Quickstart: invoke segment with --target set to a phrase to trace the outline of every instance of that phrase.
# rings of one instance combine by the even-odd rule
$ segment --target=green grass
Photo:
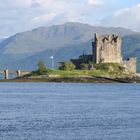
[[[48,71],[48,75],[59,75],[61,77],[72,77],[87,76],[95,76],[93,75],[97,76],[106,75],[109,73],[105,71],[95,70],[75,70],[71,71],[57,70],[53,70],[49,72]]]
[[[38,71],[31,72],[28,76],[27,74],[26,77],[39,77],[39,75],[41,79],[42,76],[47,77],[58,77],[62,78],[67,77],[75,77],[92,76],[109,77],[126,77],[131,75],[127,73],[126,73],[123,68],[120,64],[108,63],[106,64],[99,64],[97,65],[96,63],[95,68],[97,69],[91,70],[76,70],[76,69],[71,71],[59,70],[57,70],[47,69],[42,75],[38,73]]]
[[[75,70],[71,71],[57,70],[50,70],[46,72],[46,75],[45,73],[42,75],[46,76],[45,75],[49,77],[49,76],[54,77],[63,77],[61,78],[66,77],[78,77],[82,76],[80,77],[85,76],[96,76],[109,77],[113,77],[122,76],[126,74],[119,72],[112,72],[101,70]],[[39,76],[38,74],[34,72],[35,73],[31,73],[29,76],[28,74],[28,77],[33,76]]]

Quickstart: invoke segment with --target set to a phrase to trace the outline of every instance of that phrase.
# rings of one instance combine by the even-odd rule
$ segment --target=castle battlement
[[[122,62],[121,49],[121,38],[116,34],[106,36],[98,35],[96,32],[94,39],[95,37],[95,41],[91,44],[93,44],[93,59],[95,63],[120,63]]]
[[[121,43],[121,38],[116,34],[104,36],[102,35],[98,35],[96,32],[95,34],[95,42],[99,42],[102,43],[100,42],[104,43],[108,43],[109,45],[109,43],[113,44],[117,43]]]

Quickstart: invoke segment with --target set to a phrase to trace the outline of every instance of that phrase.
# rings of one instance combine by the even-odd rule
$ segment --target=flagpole
[[[52,69],[54,69],[54,56],[52,59]]]
[[[50,57],[52,68],[53,70],[54,68],[54,56],[52,56]]]

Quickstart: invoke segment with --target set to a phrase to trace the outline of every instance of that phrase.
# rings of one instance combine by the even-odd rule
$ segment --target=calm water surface
[[[50,83],[0,83],[0,140],[140,140],[140,84],[68,84],[60,83],[62,84]]]

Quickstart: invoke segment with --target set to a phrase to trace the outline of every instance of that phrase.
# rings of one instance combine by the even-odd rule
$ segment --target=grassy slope
[[[69,71],[59,70],[55,70],[47,69],[47,71],[43,74],[41,75],[36,72],[36,71],[31,73],[31,74],[26,77],[36,78],[40,78],[55,77],[62,77],[60,78],[69,77],[85,77],[92,76],[109,77],[113,78],[116,77],[127,77],[131,76],[131,73],[126,72],[120,69],[120,65],[116,64],[109,64],[105,65],[98,65],[97,69],[93,70],[75,70]],[[104,67],[106,66],[108,65],[108,67]]]

